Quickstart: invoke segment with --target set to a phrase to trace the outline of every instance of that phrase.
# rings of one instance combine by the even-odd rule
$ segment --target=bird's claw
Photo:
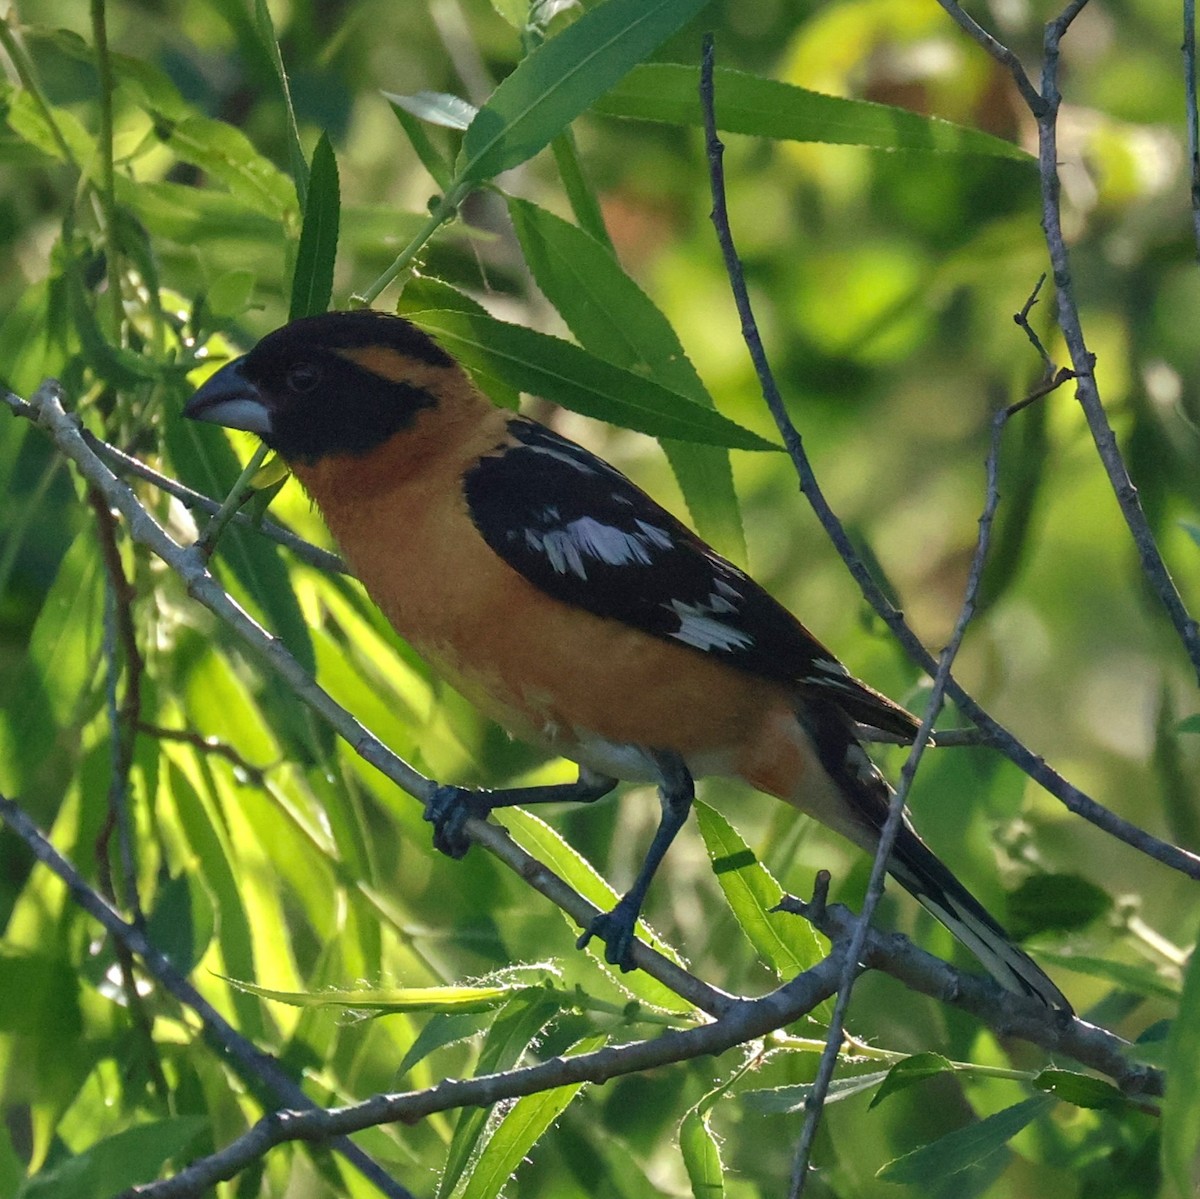
[[[435,849],[454,859],[463,858],[472,842],[465,832],[465,822],[472,817],[486,817],[490,809],[481,793],[454,786],[440,786],[433,793],[425,805],[424,819],[433,825],[433,842]]]
[[[613,910],[596,916],[577,940],[576,947],[583,950],[594,936],[605,943],[605,960],[611,965],[618,966],[623,973],[635,969],[632,953],[636,939],[634,931],[638,914],[622,899]]]

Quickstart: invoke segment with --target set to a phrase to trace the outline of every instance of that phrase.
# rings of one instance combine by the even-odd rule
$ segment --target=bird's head
[[[459,365],[427,336],[404,318],[364,309],[300,318],[264,337],[250,352],[221,368],[202,385],[183,410],[186,417],[255,433],[288,462],[312,463],[331,454],[364,455],[413,424],[422,410],[436,408],[449,388],[466,382]]]

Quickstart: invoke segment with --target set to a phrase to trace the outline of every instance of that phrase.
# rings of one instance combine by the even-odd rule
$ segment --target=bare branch
[[[742,324],[742,333],[760,381],[762,391],[800,482],[800,487],[826,533],[871,607],[882,619],[910,658],[932,677],[937,671],[936,661],[906,623],[902,612],[895,608],[848,537],[845,528],[824,497],[807,456],[800,433],[788,414],[764,351],[750,307],[742,267],[734,249],[723,204],[724,181],[719,142],[714,135],[709,142],[710,175],[714,199],[712,217]],[[989,743],[1073,812],[1150,857],[1193,878],[1200,879],[1200,858],[1151,834],[1120,817],[1071,784],[989,714],[951,675],[946,681],[945,692],[963,714],[981,729]],[[706,122],[714,123],[711,92],[700,99]]]
[[[1128,1043],[1104,1029],[1064,1012],[1048,1014],[1046,1008],[1036,1001],[1001,990],[992,980],[959,971],[918,947],[901,934],[870,929],[860,959],[863,966],[890,975],[914,990],[978,1017],[1000,1037],[1027,1041],[1052,1054],[1062,1054],[1107,1076],[1130,1097],[1162,1097],[1165,1081],[1162,1071],[1143,1064],[1130,1056]],[[789,896],[782,901],[779,909],[801,915],[835,945],[847,943],[859,923],[856,914],[844,906],[808,903]]]
[[[233,1069],[251,1086],[265,1086],[279,1101],[303,1111],[314,1109],[314,1104],[274,1057],[263,1052],[239,1034],[149,940],[141,929],[123,919],[117,911],[87,883],[71,863],[59,853],[18,804],[0,794],[0,820],[20,838],[38,860],[64,882],[76,904],[99,922],[128,953],[138,955],[159,984],[200,1018],[206,1038]],[[339,1137],[333,1146],[389,1199],[415,1199],[409,1191],[393,1179],[364,1152],[347,1139]]]
[[[261,627],[228,595],[210,573],[203,553],[195,546],[185,548],[174,541],[86,443],[73,419],[63,410],[58,383],[47,382],[27,405],[17,397],[5,397],[16,414],[31,418],[48,431],[61,452],[73,461],[86,479],[125,520],[131,538],[161,558],[182,579],[189,594],[213,613],[255,656],[282,677],[295,696],[348,743],[351,749],[403,790],[425,804],[437,786],[385,746],[311,678],[280,641]],[[467,834],[570,916],[582,930],[589,927],[599,913],[586,899],[515,843],[501,825],[471,817],[464,825]],[[701,1010],[718,1016],[735,1001],[731,996],[707,984],[639,940],[631,951],[635,964]]]
[[[1105,411],[1093,370],[1095,358],[1087,346],[1071,279],[1070,261],[1062,228],[1058,166],[1057,121],[1062,98],[1058,83],[1060,41],[1088,1],[1073,0],[1044,28],[1041,94],[1033,92],[1013,53],[990,35],[971,35],[1000,63],[1009,69],[1038,124],[1039,144],[1038,157],[1042,194],[1042,222],[1056,289],[1057,315],[1078,384],[1076,393],[1119,507],[1139,556],[1142,570],[1170,618],[1200,682],[1200,624],[1190,615],[1159,551]],[[954,0],[938,0],[942,7],[960,27],[970,32],[975,23]]]

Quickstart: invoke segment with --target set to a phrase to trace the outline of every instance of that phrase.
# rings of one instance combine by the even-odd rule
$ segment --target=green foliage
[[[243,4],[80,5],[20,0],[0,28],[9,77],[0,89],[0,379],[24,396],[55,374],[83,428],[219,501],[254,441],[180,420],[182,402],[205,373],[287,319],[364,299],[411,315],[459,357],[497,402],[515,406],[523,393],[567,408],[550,419],[602,451],[785,599],[858,675],[919,708],[918,676],[872,618],[797,496],[794,473],[774,444],[713,240],[696,90],[699,20],[717,30],[716,89],[734,228],[771,359],[828,494],[928,645],[944,641],[958,607],[978,515],[990,413],[1031,390],[1042,364],[1011,321],[1046,265],[1030,146],[1007,78],[924,0],[747,6],[645,0],[464,6],[464,40],[425,4]],[[646,973],[618,974],[541,898],[476,849],[459,863],[434,855],[420,810],[320,725],[191,598],[184,584],[121,535],[106,547],[84,485],[34,427],[0,407],[0,793],[18,799],[86,878],[127,912],[134,881],[150,939],[242,1035],[281,1059],[323,1105],[507,1070],[701,1021],[693,1006]],[[1016,1060],[976,1026],[871,976],[860,982],[816,1160],[831,1192],[864,1196],[1046,1192],[1130,1199],[1192,1193],[1200,1123],[1195,1061],[1199,1009],[1193,887],[1072,818],[989,751],[932,750],[913,793],[914,820],[952,867],[1052,966],[1079,1009],[1112,1026],[1170,1074],[1160,1129],[1102,1079]],[[1006,434],[994,552],[957,676],[1019,736],[1108,807],[1188,842],[1198,826],[1195,685],[1143,580],[1076,406],[1064,390],[1018,415]],[[107,1197],[229,1143],[274,1104],[146,973],[134,1009],[113,948],[52,875],[6,832],[0,838],[0,1195]],[[1187,319],[1196,297],[1174,79],[1177,32],[1151,15],[1130,39],[1072,31],[1064,43],[1073,123],[1060,148],[1096,368],[1153,527],[1194,610],[1198,603],[1200,360]],[[590,1090],[576,1085],[370,1131],[359,1143],[419,1195],[781,1194],[820,1046],[782,1033],[717,1062],[702,1059]],[[493,786],[566,777],[502,735],[433,677],[349,580],[320,571],[242,524],[222,536],[211,570],[233,597],[375,734],[433,778]],[[820,959],[809,925],[771,909],[825,866],[848,901],[861,895],[862,857],[784,809],[714,780],[654,886],[642,938],[717,988],[757,994]],[[624,799],[544,821],[516,809],[498,816],[515,840],[598,908],[611,907],[643,849],[656,800],[636,788]],[[215,1195],[373,1194],[336,1154],[290,1144]],[[327,538],[305,496],[286,483],[268,513],[322,545]],[[181,542],[195,538],[194,518],[153,484],[137,482],[146,509]],[[119,639],[105,549],[121,560],[142,670]],[[902,899],[879,917],[949,956],[949,939]],[[140,728],[122,765],[119,705],[137,675]],[[129,811],[132,877],[109,819],[113,795]],[[1061,361],[1047,294],[1030,321]],[[88,12],[106,8],[110,54],[100,62]],[[112,78],[110,145],[99,98]]]

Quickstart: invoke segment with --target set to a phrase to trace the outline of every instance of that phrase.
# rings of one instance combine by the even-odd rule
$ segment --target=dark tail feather
[[[1048,1007],[1072,1013],[1071,1005],[1059,989],[1029,956],[1013,944],[1004,930],[924,843],[913,829],[906,825],[897,839],[889,865],[891,875],[978,957],[991,975],[1007,990],[1038,999]]]

